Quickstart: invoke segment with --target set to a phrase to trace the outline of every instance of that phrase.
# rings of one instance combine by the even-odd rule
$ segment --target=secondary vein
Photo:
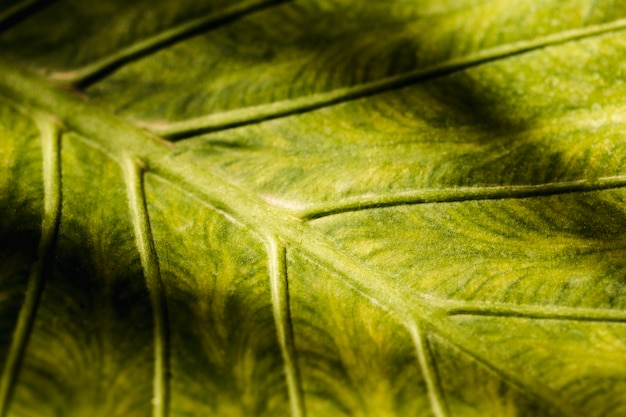
[[[434,360],[432,356],[431,349],[427,336],[422,328],[417,325],[409,326],[413,342],[416,347],[418,360],[420,365],[421,371],[427,387],[432,410],[435,417],[446,417],[449,415],[447,411],[446,406],[441,389],[438,374]]]
[[[520,305],[501,303],[492,303],[476,301],[457,301],[445,300],[441,302],[441,308],[447,314],[452,316],[457,315],[468,315],[523,318],[575,321],[616,322],[626,322],[626,312],[618,309],[572,307],[568,307],[555,305]]]
[[[53,119],[37,114],[36,121],[40,131],[43,161],[44,209],[41,230],[41,236],[38,247],[36,260],[31,269],[27,284],[22,307],[20,311],[0,380],[0,416],[5,417],[7,414],[16,381],[34,324],[39,303],[45,284],[47,276],[51,273],[51,266],[60,224],[62,199],[61,184],[61,159],[60,155],[61,137],[61,128]]]
[[[143,169],[140,162],[131,157],[125,159],[124,168],[128,199],[136,241],[153,311],[154,341],[154,353],[155,357],[154,366],[153,395],[153,417],[164,417],[168,416],[169,390],[169,333],[165,298],[160,269],[147,210],[144,187]]]
[[[515,185],[429,189],[414,190],[377,196],[358,196],[340,201],[310,206],[295,213],[298,217],[304,220],[311,220],[342,213],[371,209],[404,205],[482,200],[515,199],[571,193],[605,190],[626,187],[626,176],[619,176],[603,177],[593,180],[580,180],[528,185]]]
[[[404,87],[428,80],[441,77],[497,60],[543,48],[626,29],[626,19],[620,19],[612,22],[575,29],[554,34],[528,41],[522,41],[483,50],[471,55],[449,60],[424,69],[418,69],[393,76],[370,82],[276,102],[208,115],[169,124],[146,125],[153,132],[169,139],[183,139],[198,134],[221,130],[311,111]]]
[[[289,298],[286,261],[286,249],[276,236],[268,238],[267,251],[270,257],[269,270],[272,299],[272,305],[278,340],[283,357],[292,416],[297,417],[305,417],[305,412],[300,375],[296,354],[289,304]]]
[[[206,29],[224,24],[241,17],[274,5],[284,3],[291,0],[247,0],[230,6],[211,14],[190,20],[132,44],[81,68],[66,72],[53,73],[51,77],[68,83],[77,87],[83,88],[97,81],[123,65],[197,33],[202,29]]]

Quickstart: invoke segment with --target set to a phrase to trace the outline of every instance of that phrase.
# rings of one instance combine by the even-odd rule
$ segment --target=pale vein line
[[[22,19],[35,12],[40,8],[55,0],[22,0],[6,10],[0,13],[0,31],[6,30]]]
[[[169,396],[169,381],[168,377],[169,361],[169,331],[168,327],[165,296],[156,249],[153,238],[147,209],[144,185],[144,171],[142,162],[129,157],[124,162],[124,171],[130,210],[138,250],[145,277],[153,312],[154,330],[154,354],[153,407],[152,417],[164,417],[168,416]]]
[[[271,237],[268,241],[268,252],[270,256],[269,268],[273,311],[277,334],[283,358],[292,416],[297,417],[302,417],[306,415],[299,371],[296,354],[292,324],[290,314],[286,258],[286,249],[279,241],[277,237]]]
[[[443,300],[440,304],[442,311],[451,316],[462,315],[489,316],[557,320],[574,321],[611,322],[626,322],[626,311],[617,309],[569,307],[550,305],[519,305],[500,303]]]
[[[434,417],[448,417],[447,409],[441,389],[438,374],[434,360],[432,356],[431,347],[426,334],[423,329],[416,324],[408,326],[408,328],[417,351],[418,360],[427,389],[432,410]]]
[[[51,77],[58,80],[63,81],[78,87],[85,87],[97,81],[116,69],[127,63],[142,57],[164,46],[171,44],[194,34],[202,29],[220,25],[238,18],[277,4],[281,4],[291,0],[250,0],[240,2],[220,10],[218,12],[190,20],[132,44],[110,55],[72,71],[53,73]]]
[[[61,162],[60,158],[61,136],[61,128],[55,121],[40,115],[36,120],[41,136],[43,164],[44,208],[41,230],[41,235],[37,252],[37,258],[32,267],[28,280],[22,306],[18,318],[0,380],[0,416],[6,416],[13,391],[34,323],[39,303],[46,281],[46,277],[50,274],[54,251],[59,229],[61,214]]]
[[[516,199],[590,191],[598,191],[626,187],[626,176],[620,176],[603,177],[593,180],[579,180],[530,185],[518,185],[429,189],[414,190],[393,194],[377,196],[358,196],[341,201],[310,206],[295,213],[298,217],[304,220],[310,220],[341,213],[370,209],[406,205],[410,205],[430,203],[457,202],[479,200]]]
[[[301,97],[209,115],[164,125],[147,125],[153,132],[166,138],[181,139],[197,134],[230,128],[314,110],[400,88],[423,81],[447,75],[493,61],[547,47],[577,40],[601,35],[626,29],[626,18],[611,22],[562,32],[528,41],[522,41],[487,49],[474,54],[446,61],[424,69],[420,69],[370,82]]]

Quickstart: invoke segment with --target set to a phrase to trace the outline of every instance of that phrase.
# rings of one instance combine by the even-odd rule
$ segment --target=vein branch
[[[431,348],[428,338],[424,330],[417,325],[409,326],[410,332],[417,351],[417,357],[427,389],[432,411],[435,417],[448,417],[448,413],[441,388],[437,371],[435,361],[432,355]]]
[[[23,304],[18,316],[5,364],[0,377],[0,416],[5,417],[7,413],[16,381],[34,324],[38,307],[47,277],[51,274],[54,249],[58,235],[61,217],[62,194],[61,187],[61,127],[53,120],[39,114],[36,120],[40,132],[42,148],[43,164],[44,208],[41,230],[41,236],[37,251],[37,258],[31,268],[25,292]]]
[[[201,30],[214,28],[270,6],[283,3],[291,0],[250,0],[237,3],[211,14],[193,19],[136,42],[81,68],[66,72],[60,72],[52,74],[52,78],[68,83],[76,87],[83,88],[96,82],[120,67],[126,64],[179,41],[199,33]]]
[[[130,210],[138,250],[145,277],[153,312],[154,340],[154,354],[153,407],[152,417],[168,417],[169,398],[169,333],[165,295],[155,246],[148,213],[144,185],[144,167],[142,163],[134,158],[128,157],[124,162],[124,171]]]
[[[477,302],[467,301],[446,301],[441,302],[442,310],[448,315],[452,316],[467,315],[523,318],[542,319],[572,321],[617,322],[626,322],[626,311],[614,309],[569,307],[550,305],[520,305],[500,303]]]
[[[487,49],[463,57],[451,59],[435,65],[370,82],[301,97],[209,115],[161,126],[148,126],[154,133],[170,139],[183,139],[197,134],[226,129],[315,110],[408,86],[413,84],[440,77],[505,58],[556,45],[626,29],[626,19],[621,19],[612,22],[565,31],[527,41],[516,42]]]
[[[621,188],[626,186],[626,176],[621,175],[588,180],[584,179],[580,180],[531,185],[516,185],[473,187],[464,187],[415,190],[393,194],[376,196],[358,196],[341,201],[311,206],[297,213],[298,217],[304,220],[310,220],[347,212],[404,205],[410,205],[431,203],[458,202],[478,200],[515,199],[532,197]]]
[[[305,411],[301,381],[298,364],[289,305],[289,296],[286,261],[286,249],[277,237],[270,237],[268,244],[268,252],[270,256],[269,268],[273,310],[278,340],[283,357],[292,416],[297,417],[305,417]]]

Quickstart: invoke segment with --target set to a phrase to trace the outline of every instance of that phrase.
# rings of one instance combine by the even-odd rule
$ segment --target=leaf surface
[[[0,2],[0,161],[2,268],[0,275],[0,416],[410,416],[620,416],[626,413],[626,339],[624,143],[626,8],[612,1],[405,1],[357,5],[347,1],[129,2],[108,1],[93,7],[77,1],[33,2]]]

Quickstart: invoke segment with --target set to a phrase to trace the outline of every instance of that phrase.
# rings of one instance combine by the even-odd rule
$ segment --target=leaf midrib
[[[306,216],[293,209],[285,209],[272,204],[231,182],[209,166],[195,164],[188,154],[175,155],[171,151],[172,144],[154,136],[54,85],[47,81],[25,71],[18,71],[0,59],[0,71],[4,76],[0,81],[0,90],[13,101],[26,105],[62,120],[64,124],[81,135],[81,140],[87,144],[98,149],[122,167],[130,160],[142,161],[148,175],[154,175],[172,184],[198,200],[234,217],[262,237],[277,235],[299,247],[306,241],[305,250],[319,259],[330,259],[333,268],[347,275],[352,275],[358,270],[359,282],[354,282],[355,288],[382,306],[392,307],[397,312],[404,310],[404,318],[413,316],[409,312],[417,309],[408,307],[404,296],[391,285],[377,286],[384,282],[391,282],[392,278],[381,279],[380,272],[371,270],[362,265],[360,260],[339,252],[325,237],[308,224]],[[607,183],[588,181],[572,182],[580,185],[581,190],[567,188],[571,183],[562,183],[570,193],[594,191],[599,189],[622,187],[622,176],[605,179]],[[468,195],[458,197],[469,199],[485,199],[472,194],[487,191],[494,187],[467,187]],[[363,276],[372,278],[378,284],[368,289],[361,285]],[[426,298],[421,302],[426,306],[435,306],[435,300]],[[525,197],[535,196],[531,189],[521,188]],[[539,196],[544,186],[551,186],[555,184],[540,184],[532,186],[540,190]],[[380,297],[381,289],[387,296],[385,301]],[[406,309],[397,309],[403,304]],[[434,307],[434,311],[439,311],[440,307]],[[361,210],[369,207],[356,208]]]

